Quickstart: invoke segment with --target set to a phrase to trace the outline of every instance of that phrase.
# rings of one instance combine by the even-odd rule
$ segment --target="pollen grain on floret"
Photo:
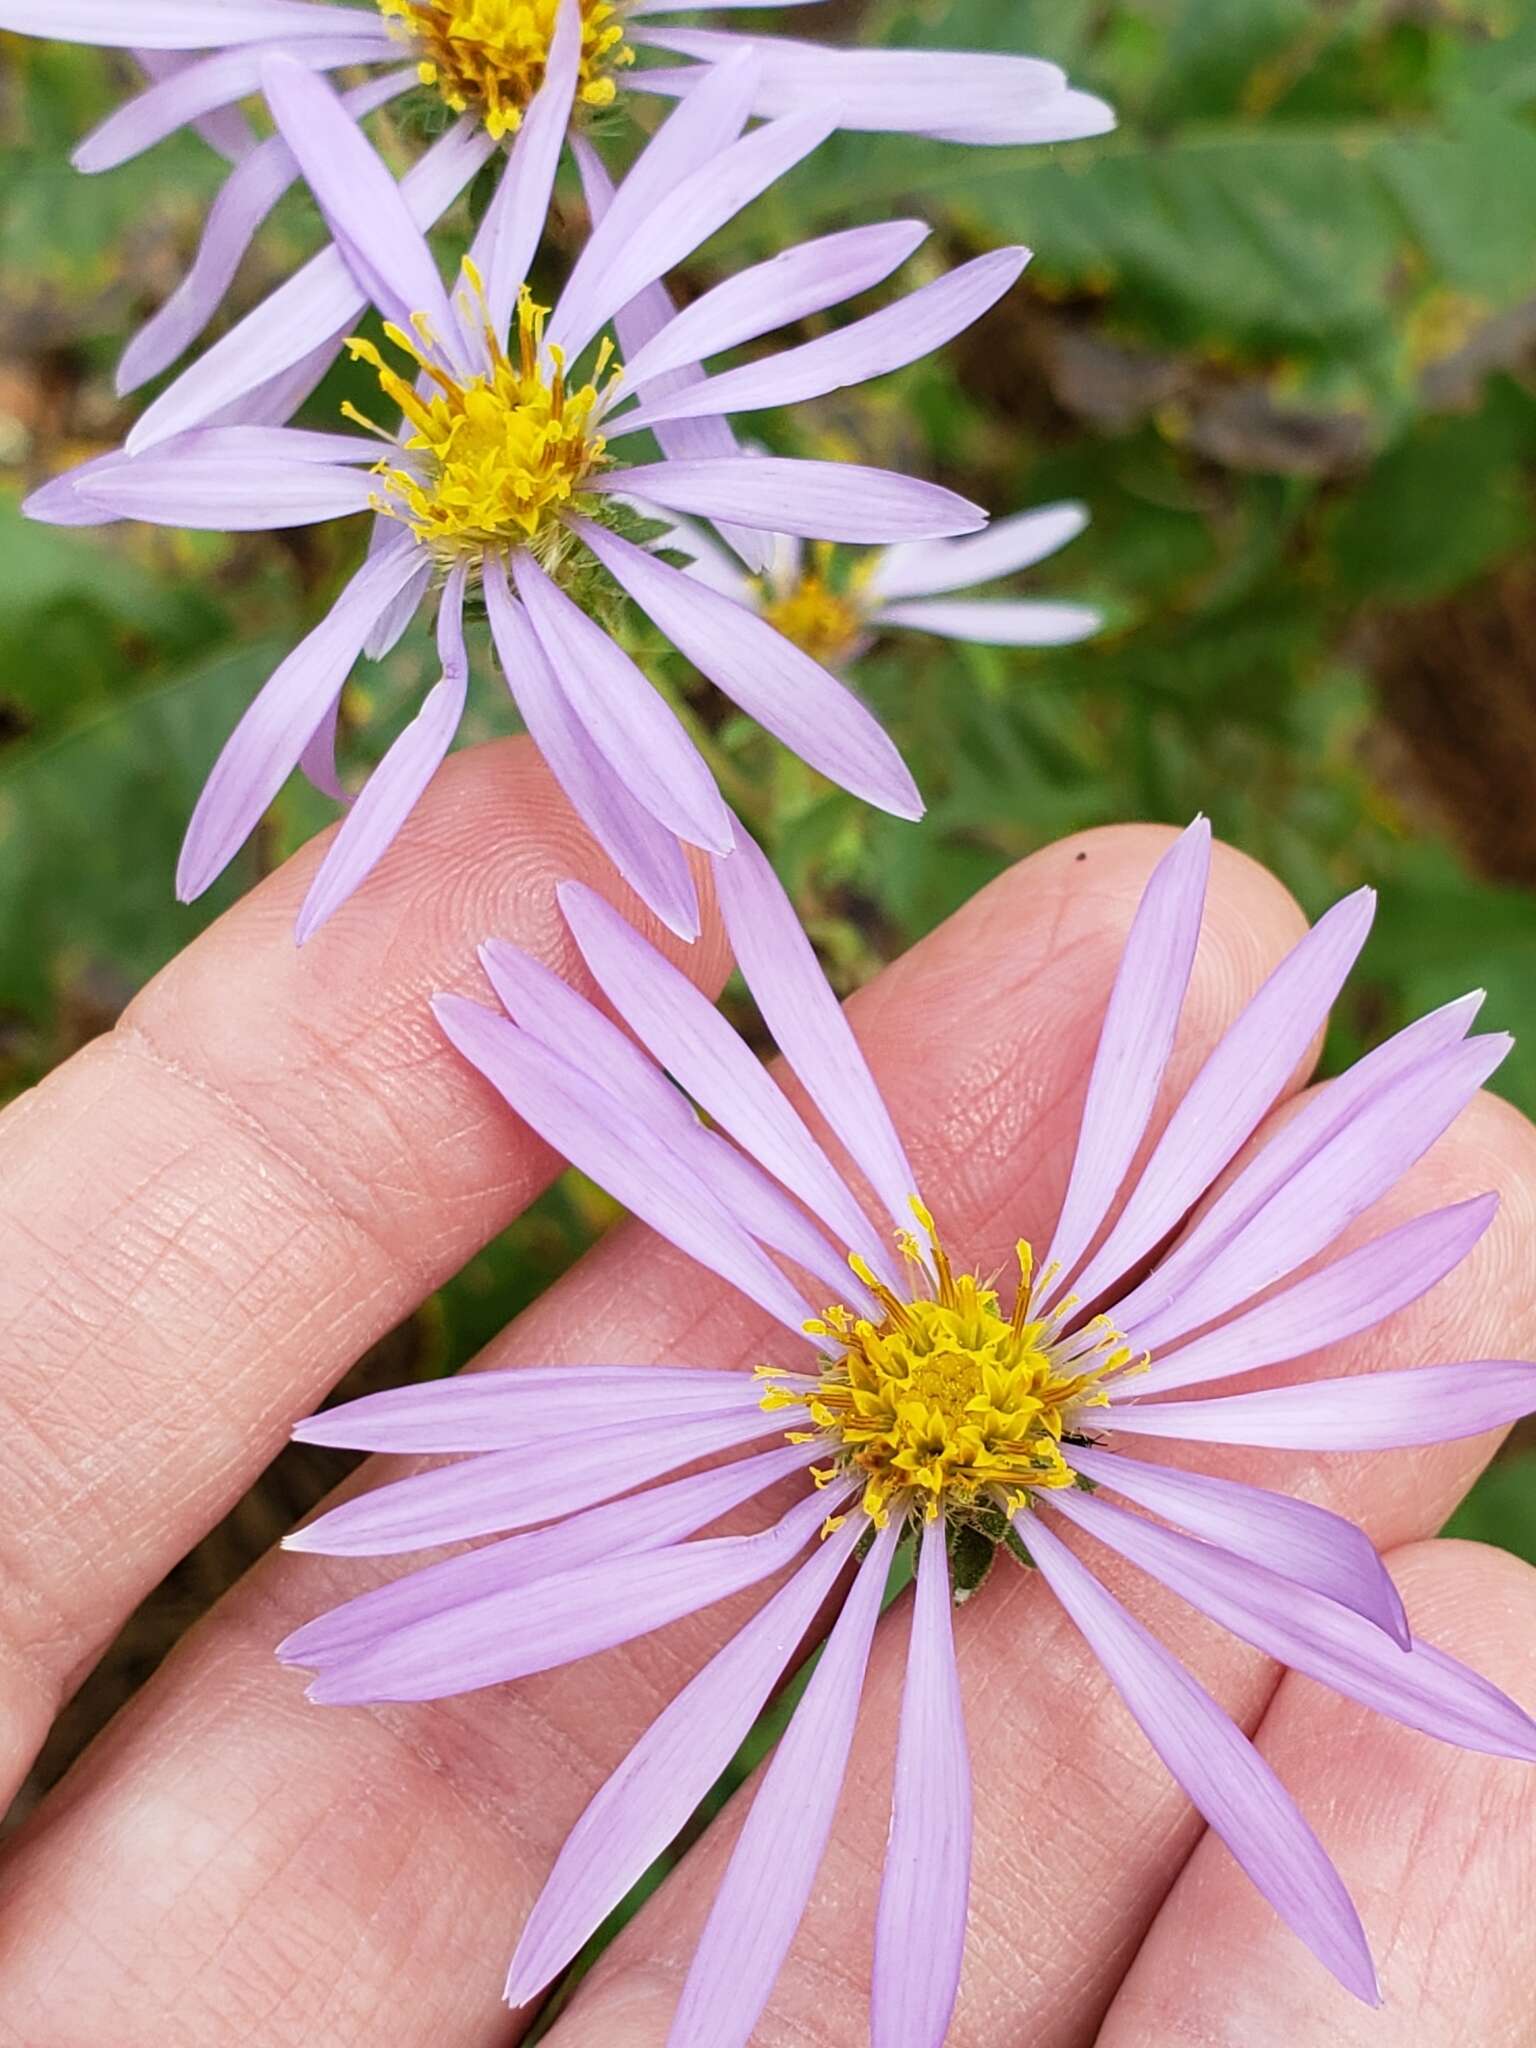
[[[605,442],[594,426],[613,381],[611,341],[601,343],[591,380],[576,388],[568,387],[563,352],[542,342],[546,310],[523,287],[517,313],[517,356],[510,356],[485,322],[481,326],[488,368],[466,377],[444,369],[423,322],[414,336],[389,323],[387,339],[413,359],[421,375],[414,381],[391,368],[374,344],[356,336],[347,343],[352,355],[373,367],[383,393],[402,409],[407,424],[393,444],[408,461],[386,459],[377,467],[383,486],[375,509],[404,522],[441,562],[480,557],[486,549],[534,546],[559,538],[557,515],[578,497],[587,478],[605,463]],[[349,403],[347,415],[376,433],[382,431]],[[482,297],[480,280],[466,262],[466,278],[477,299]]]
[[[834,1305],[805,1328],[827,1344],[819,1380],[763,1367],[765,1410],[803,1403],[828,1448],[830,1474],[863,1482],[862,1510],[880,1527],[891,1515],[962,1518],[991,1509],[1010,1516],[1029,1504],[1033,1491],[1076,1485],[1070,1442],[1109,1401],[1108,1382],[1141,1368],[1119,1332],[1102,1316],[1068,1332],[1076,1304],[1070,1295],[1037,1315],[1034,1257],[1026,1241],[1018,1244],[1019,1278],[1012,1314],[1004,1316],[996,1286],[952,1269],[927,1212],[913,1202],[925,1239],[904,1232],[898,1241],[913,1281],[905,1297],[887,1285],[857,1256],[849,1263],[882,1312],[879,1322]]]
[[[524,111],[543,81],[561,0],[377,0],[381,12],[417,54],[419,76],[455,113],[479,112],[490,134],[499,139],[519,128]],[[607,0],[581,0],[582,40],[577,83],[577,100],[591,108],[610,106],[616,95],[615,72],[634,62],[634,50],[626,41],[620,7]]]

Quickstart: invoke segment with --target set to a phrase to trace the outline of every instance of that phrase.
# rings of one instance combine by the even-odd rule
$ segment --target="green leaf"
[[[1488,1468],[1442,1532],[1447,1536],[1493,1544],[1536,1564],[1536,1452],[1524,1451],[1500,1458]]]
[[[174,901],[174,861],[191,810],[215,753],[276,658],[271,646],[256,646],[199,667],[178,681],[105,713],[59,741],[14,748],[0,777],[0,991],[45,1033],[56,1025],[54,1005],[82,984],[100,989],[108,1008],[133,992],[230,901],[251,875],[250,855],[193,907]]]
[[[0,612],[0,701],[13,707],[39,737],[60,732],[119,693],[141,688],[146,672],[187,661],[227,630],[227,615],[190,573],[197,556],[196,541],[184,551],[179,574],[155,573],[98,533],[46,527],[24,518],[15,504],[0,498],[0,561],[4,561],[6,601]]]

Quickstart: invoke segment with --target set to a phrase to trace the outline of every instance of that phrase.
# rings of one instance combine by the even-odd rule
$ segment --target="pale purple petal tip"
[[[1204,817],[1195,820],[1160,860],[1146,886],[1129,931],[1109,999],[1080,1120],[1077,1149],[1061,1213],[1044,1269],[1059,1268],[1056,1289],[1041,1293],[1043,1302],[1066,1283],[1102,1225],[1148,1128],[1172,1050],[1198,944],[1210,865],[1211,829]]]
[[[1074,1467],[1090,1479],[1228,1552],[1273,1569],[1279,1575],[1356,1611],[1407,1648],[1411,1635],[1401,1599],[1372,1542],[1357,1525],[1314,1504],[1213,1475],[1135,1461],[1121,1454],[1079,1447],[1073,1454]]]
[[[1361,1374],[1186,1402],[1152,1401],[1115,1406],[1113,1426],[1117,1431],[1198,1441],[1291,1449],[1353,1451],[1417,1447],[1480,1435],[1536,1412],[1536,1364],[1526,1361],[1486,1360]]]
[[[1119,1509],[1100,1496],[1063,1489],[1052,1500],[1060,1512],[1226,1628],[1267,1655],[1402,1724],[1470,1750],[1528,1761],[1536,1760],[1536,1721],[1490,1682],[1421,1640],[1411,1637],[1408,1649],[1348,1606],[1262,1565]]]
[[[1123,1701],[1164,1763],[1264,1897],[1344,1986],[1369,2006],[1381,2003],[1377,1980],[1360,1919],[1334,1866],[1271,1767],[1192,1675],[1110,1595],[1037,1514],[1019,1516],[1020,1532],[1038,1567],[1106,1670]]]

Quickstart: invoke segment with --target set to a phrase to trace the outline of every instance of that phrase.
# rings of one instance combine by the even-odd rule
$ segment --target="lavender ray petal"
[[[677,309],[664,284],[653,283],[615,313],[615,326],[626,360],[634,357],[676,317]],[[658,429],[655,437],[664,455],[680,460],[732,456],[740,451],[728,422],[718,418],[704,418]],[[601,161],[585,138],[577,134],[572,145],[594,229],[603,222],[615,199],[614,188]],[[762,536],[750,530],[724,526],[716,530],[755,575],[766,567],[767,549]],[[652,389],[660,395],[702,379],[703,371],[690,366],[655,379]],[[729,109],[735,127],[721,137],[724,142],[740,131],[739,102]],[[634,174],[625,184],[627,193],[634,183]]]
[[[203,424],[208,427],[241,425],[274,427],[286,424],[324,380],[346,336],[338,329],[295,363],[261,380],[209,414]],[[166,439],[150,438],[143,449],[164,449],[182,430]],[[197,366],[194,362],[181,376],[190,377]],[[194,432],[202,430],[196,425],[184,431]]]
[[[275,36],[333,38],[341,28],[367,38],[376,50],[389,42],[385,24],[331,5],[308,4],[308,0],[173,0],[136,0],[129,10],[118,0],[0,0],[0,29],[48,39],[115,48],[157,50],[201,50],[219,45],[266,42]]]
[[[321,1411],[297,1424],[291,1434],[299,1442],[398,1454],[464,1453],[511,1449],[541,1435],[574,1433],[616,1424],[716,1415],[761,1406],[762,1385],[748,1372],[688,1367],[595,1365],[517,1367],[456,1374],[448,1378],[382,1390]]]
[[[1348,1225],[1388,1192],[1446,1131],[1511,1049],[1512,1041],[1499,1033],[1446,1048],[1373,1098],[1347,1126],[1282,1184],[1259,1212],[1201,1267],[1161,1313],[1147,1320],[1117,1319],[1129,1342],[1153,1353],[1281,1280],[1333,1243]]]
[[[637,801],[668,830],[710,852],[729,853],[733,840],[729,814],[711,773],[676,715],[628,654],[557,585],[525,550],[512,558],[515,587],[549,664],[562,681],[567,700],[594,745]]]
[[[896,748],[870,712],[850,690],[756,615],[586,519],[569,522],[585,543],[660,630],[735,703],[811,765],[853,793],[900,817],[920,817],[923,802]]]
[[[598,1504],[699,1459],[786,1432],[781,1415],[737,1406],[722,1414],[680,1418],[672,1414],[535,1440],[538,1456],[530,1457],[531,1444],[485,1453],[382,1485],[336,1506],[284,1539],[286,1548],[325,1555],[362,1556],[390,1555],[484,1535],[518,1530]]]
[[[515,2007],[527,2002],[562,1970],[649,1865],[672,1841],[736,1752],[813,1623],[863,1532],[859,1518],[851,1516],[665,1708],[596,1795],[570,1833],[523,1930],[507,1979],[505,2001]]]
[[[718,544],[705,526],[685,519],[678,519],[668,532],[650,544],[654,552],[674,551],[691,557],[685,572],[739,603],[753,608],[754,590],[752,582],[726,547]]]
[[[1197,947],[1209,875],[1211,836],[1208,820],[1197,818],[1160,860],[1145,889],[1128,934],[1110,996],[1087,1089],[1069,1183],[1044,1270],[1059,1269],[1057,1287],[1043,1286],[1042,1303],[1065,1283],[1101,1227],[1146,1133],[1173,1047]]]
[[[1070,89],[1049,100],[976,121],[958,120],[928,131],[932,139],[952,141],[970,146],[1011,146],[1068,142],[1102,136],[1115,130],[1117,119],[1113,107],[1099,96]]]
[[[752,111],[767,118],[815,107],[835,108],[843,129],[937,136],[951,126],[988,127],[1045,110],[1068,90],[1066,76],[1056,65],[1037,59],[997,53],[844,49],[777,36],[747,37],[735,32],[647,26],[635,36],[642,44],[705,63],[716,63],[745,50],[756,56],[762,71]]]
[[[297,764],[299,771],[317,792],[340,805],[348,805],[349,797],[339,778],[336,755],[341,698],[339,690],[306,744]]]
[[[886,604],[873,615],[876,623],[989,646],[1050,647],[1075,644],[1100,632],[1104,622],[1103,613],[1093,606],[1035,600],[985,600]]]
[[[685,1164],[642,1120],[612,1098],[598,1095],[577,1071],[527,1033],[462,998],[439,997],[433,1007],[448,1037],[540,1135],[677,1247],[733,1285],[798,1334],[811,1310],[749,1237],[704,1190]]]
[[[408,1625],[485,1596],[508,1591],[609,1557],[661,1548],[679,1542],[810,1463],[818,1453],[815,1445],[785,1445],[675,1480],[412,1571],[399,1578],[367,1590],[299,1627],[280,1643],[276,1654],[282,1663],[317,1669],[344,1662]]]
[[[636,161],[617,193],[609,186],[601,212],[593,207],[593,230],[559,297],[548,336],[573,357],[598,330],[606,317],[661,275],[672,256],[616,296],[609,289],[609,276],[624,251],[640,238],[674,193],[702,168],[717,162],[738,140],[749,113],[758,68],[750,58],[712,69],[685,105],[667,119]],[[592,186],[586,169],[598,160],[590,149],[579,155],[590,201]]]
[[[612,418],[605,426],[609,440],[685,417],[759,410],[801,402],[883,375],[933,352],[980,319],[1014,284],[1030,257],[1022,248],[1002,248],[978,257],[884,308],[834,332],[753,363],[706,378]]]
[[[307,740],[344,681],[373,622],[413,571],[416,550],[409,544],[368,560],[343,590],[327,616],[283,662],[245,712],[219,756],[197,802],[184,840],[177,872],[177,894],[182,901],[191,901],[206,889],[238,850],[296,763]]]
[[[78,486],[79,494],[117,518],[128,518],[160,526],[223,532],[270,531],[316,523],[366,510],[376,493],[376,482],[367,471],[310,461],[241,456],[211,448],[195,453],[148,454],[102,471]]]
[[[942,2048],[955,2003],[964,1951],[972,1846],[971,1772],[952,1633],[950,1583],[942,1518],[924,1524],[898,1740],[892,1820],[877,1917],[871,2008],[871,2048]]]
[[[876,1313],[873,1301],[823,1234],[770,1176],[724,1137],[703,1125],[685,1096],[635,1042],[552,971],[512,946],[491,940],[480,948],[480,958],[492,985],[512,1020],[586,1074],[593,1087],[631,1106],[650,1121],[736,1223],[770,1250],[779,1251],[825,1284],[828,1299],[848,1300],[861,1313]]]
[[[643,389],[656,375],[702,362],[706,358],[852,298],[886,279],[929,237],[932,228],[920,220],[899,220],[827,235],[796,246],[728,278],[680,312],[646,347],[626,359],[626,380],[633,389]]]
[[[83,487],[107,476],[131,459],[120,450],[113,450],[83,462],[40,485],[24,498],[20,508],[24,516],[37,522],[66,527],[92,527],[115,523],[118,516],[106,510]]]
[[[374,61],[381,54],[373,37],[340,34],[297,44],[289,56],[287,45],[250,43],[221,51],[169,74],[115,110],[75,148],[71,161],[79,172],[97,173],[116,168],[197,119],[257,91],[264,65],[277,52],[297,70],[310,66],[333,68]],[[347,26],[338,9],[332,16],[333,26]]]
[[[642,24],[630,36],[635,44],[695,56],[701,63],[639,70],[627,81],[631,90],[683,98],[695,91],[702,68],[733,50],[750,50],[764,59],[764,81],[753,110],[762,115],[799,106],[835,106],[841,127],[849,131],[911,133],[970,145],[1003,146],[1071,141],[1107,134],[1117,125],[1113,109],[1099,97],[1069,88],[1059,70],[1034,59],[989,53],[838,50],[779,37],[754,42],[736,32],[658,29]],[[983,68],[990,74],[992,96],[978,90]],[[1022,81],[1019,67],[1030,67],[1031,80]]]
[[[1337,1872],[1271,1767],[1192,1675],[1104,1589],[1038,1515],[1017,1518],[1031,1555],[1163,1762],[1263,1896],[1313,1953],[1355,1996],[1371,2006],[1380,2003],[1373,1965],[1357,1914]],[[1368,1630],[1394,1656],[1402,1655],[1375,1630]]]
[[[1112,1426],[1116,1432],[1272,1448],[1357,1452],[1424,1446],[1479,1435],[1536,1411],[1536,1364],[1522,1361],[1481,1361],[1366,1373],[1185,1402],[1155,1402],[1115,1408]]]
[[[853,464],[757,455],[740,455],[722,460],[689,462],[667,461],[617,471],[593,481],[593,490],[637,499],[667,510],[831,541],[866,544],[976,530],[986,523],[982,508],[940,486],[888,471]]]
[[[416,333],[422,320],[437,350],[455,351],[460,331],[431,252],[400,187],[330,86],[320,76],[285,55],[265,62],[260,76],[268,105],[353,276],[384,315],[408,333]]]
[[[494,644],[508,687],[530,734],[576,812],[629,885],[671,931],[690,942],[700,930],[697,897],[685,855],[675,837],[656,822],[609,767],[580,722],[519,601],[512,594],[499,558],[485,557],[484,586]]]
[[[1368,1243],[1171,1354],[1160,1356],[1124,1390],[1136,1399],[1302,1357],[1365,1331],[1429,1291],[1465,1258],[1490,1225],[1499,1205],[1497,1194],[1487,1194],[1420,1216]]]
[[[229,288],[262,222],[298,175],[298,164],[280,136],[261,142],[232,171],[211,206],[194,261],[175,291],[129,342],[118,368],[115,387],[124,396],[167,369],[205,328]],[[389,71],[342,96],[351,118],[359,120],[416,84],[414,69]]]
[[[443,673],[414,718],[394,740],[368,780],[342,824],[308,890],[296,923],[296,942],[302,946],[353,893],[383,857],[447,753],[462,718],[468,686],[468,658],[461,624],[466,570],[461,563],[451,574],[441,601],[437,634]]]
[[[562,0],[542,83],[523,116],[495,195],[474,238],[469,257],[485,283],[486,313],[492,333],[500,340],[508,334],[520,290],[527,277],[547,221],[561,150],[570,121],[579,67],[581,44],[581,11],[579,0]]]
[[[427,556],[370,630],[362,652],[369,661],[381,661],[398,643],[411,623],[431,584],[434,566]],[[400,529],[397,520],[382,514],[375,519],[369,547],[370,556],[397,543]]]
[[[339,249],[329,245],[200,356],[148,407],[127,439],[134,454],[208,418],[317,352],[336,337],[325,358],[328,362],[340,337],[358,319],[366,303]],[[437,140],[401,182],[400,189],[418,229],[427,229],[450,206],[496,147],[479,123],[466,117]]]
[[[798,1706],[764,1773],[700,1938],[668,2038],[668,2048],[747,2048],[804,1911],[830,1834],[851,1746],[867,1662],[898,1532],[895,1520],[875,1536]]]
[[[1374,909],[1373,893],[1363,890],[1335,905],[1280,963],[1214,1049],[1170,1119],[1149,1162],[1109,1236],[1078,1278],[1076,1289],[1083,1300],[1093,1300],[1155,1246],[1188,1211],[1240,1149],[1302,1061],[1365,941]]]
[[[256,135],[244,110],[230,105],[200,117],[192,124],[194,131],[216,152],[233,165],[241,162],[258,147]],[[202,53],[158,50],[135,47],[132,53],[134,62],[151,82],[159,81],[201,59]]]
[[[673,186],[664,203],[621,242],[610,226],[621,213],[618,200],[579,258],[552,317],[547,341],[574,359],[615,311],[689,255],[793,166],[812,153],[835,130],[833,118],[813,111],[757,128]],[[697,97],[671,118],[675,122],[697,104]]]
[[[1161,1312],[1210,1258],[1216,1255],[1320,1148],[1348,1126],[1377,1094],[1441,1050],[1464,1039],[1482,1001],[1481,994],[1461,999],[1419,1019],[1302,1101],[1282,1127],[1133,1291],[1117,1303],[1116,1313],[1129,1324],[1147,1321]]]
[[[729,860],[715,863],[715,879],[722,917],[738,964],[774,1042],[900,1232],[913,1228],[912,1197],[919,1192],[915,1175],[845,1013],[827,983],[787,895],[757,843],[738,824],[736,849]]]
[[[848,1249],[858,1252],[878,1268],[890,1269],[891,1260],[853,1195],[789,1101],[717,1008],[675,967],[654,950],[602,898],[580,884],[566,883],[558,891],[562,912],[590,972],[619,1015],[707,1115],[829,1227]]]
[[[913,544],[888,551],[874,567],[865,586],[871,598],[884,602],[926,597],[970,589],[1026,569],[1059,551],[1087,527],[1089,514],[1083,504],[1063,501],[992,522],[985,533],[960,540]]]
[[[378,460],[381,446],[376,439],[358,434],[272,425],[255,422],[240,422],[190,430],[173,443],[177,454],[197,458],[232,458],[236,460],[373,466]],[[168,454],[172,444],[160,444],[161,451]],[[143,458],[127,457],[130,463]]]
[[[1406,1648],[1410,1632],[1401,1599],[1372,1542],[1356,1524],[1313,1504],[1268,1490],[1198,1472],[1133,1460],[1115,1452],[1073,1447],[1072,1464],[1089,1479],[1164,1518],[1190,1534],[1353,1610]]]
[[[323,1671],[308,1688],[309,1698],[321,1704],[440,1698],[566,1665],[651,1632],[760,1582],[793,1560],[811,1538],[827,1511],[824,1497],[813,1494],[761,1535],[708,1539],[611,1558],[468,1602],[402,1627],[383,1642]]]
[[[1261,1563],[1237,1558],[1172,1530],[1163,1529],[1097,1498],[1064,1493],[1052,1499],[1072,1520],[1228,1630],[1276,1660],[1409,1727],[1475,1751],[1536,1762],[1536,1721],[1491,1683],[1415,1636],[1407,1649],[1350,1609],[1266,1570]]]
[[[313,464],[372,464],[377,458],[377,443],[352,435],[254,425],[236,425],[191,430],[157,446],[156,460],[169,466],[186,459],[197,474],[227,460],[251,466]],[[23,502],[25,516],[48,523],[76,525],[107,524],[127,515],[109,509],[92,494],[100,487],[111,493],[113,478],[139,476],[141,460],[120,449],[90,459],[41,486]]]

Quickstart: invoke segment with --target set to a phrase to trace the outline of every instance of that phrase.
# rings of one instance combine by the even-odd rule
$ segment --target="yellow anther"
[[[410,462],[384,460],[377,472],[384,482],[377,509],[409,525],[422,543],[445,561],[495,548],[537,542],[554,517],[579,494],[588,476],[605,461],[605,443],[592,427],[604,396],[594,381],[569,391],[559,364],[547,372],[540,355],[545,308],[536,305],[525,286],[518,305],[516,362],[487,330],[488,369],[460,381],[430,354],[426,342],[391,324],[385,333],[436,389],[417,390],[417,380],[392,370],[374,345],[358,337],[347,343],[354,357],[371,365],[385,394],[399,407],[410,429],[402,444]],[[470,272],[469,287],[480,295],[480,279]]]
[[[863,1483],[862,1511],[879,1527],[893,1511],[927,1517],[982,1508],[1014,1510],[1037,1490],[1071,1486],[1075,1478],[1064,1442],[1081,1412],[1106,1406],[1104,1379],[1124,1373],[1132,1356],[1122,1337],[1104,1317],[1063,1339],[1055,1310],[1037,1318],[1031,1314],[1033,1259],[1028,1244],[1019,1244],[1018,1299],[1005,1319],[995,1287],[954,1269],[939,1242],[932,1218],[914,1202],[914,1211],[930,1243],[920,1268],[932,1291],[904,1302],[855,1254],[849,1262],[884,1312],[878,1323],[832,1307],[807,1328],[830,1345],[817,1383],[789,1379],[831,1452],[830,1472]],[[784,1387],[764,1395],[765,1409],[785,1401]]]
[[[834,669],[848,663],[857,651],[865,629],[864,616],[855,604],[830,586],[820,574],[813,571],[800,577],[790,590],[776,594],[765,592],[761,607],[762,616],[787,639],[821,664]]]
[[[456,112],[477,111],[489,132],[498,139],[519,128],[526,108],[543,81],[559,12],[559,0],[376,0],[381,12],[417,56],[418,77]],[[578,66],[577,99],[588,108],[610,105],[617,94],[614,73],[633,62],[634,50],[627,44],[619,8],[610,0],[581,0],[582,42]]]

